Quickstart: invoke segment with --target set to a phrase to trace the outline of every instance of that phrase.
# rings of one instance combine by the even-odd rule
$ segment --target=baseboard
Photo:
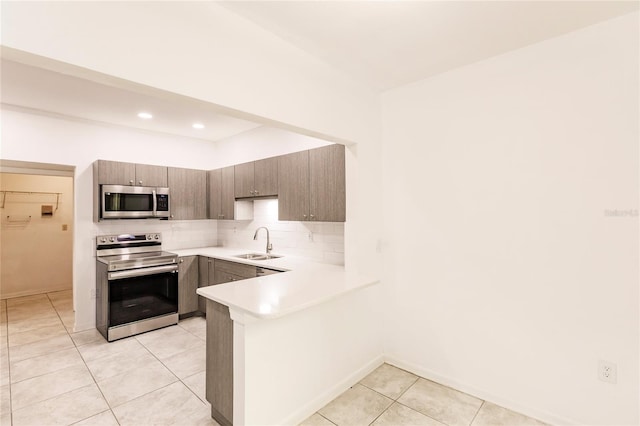
[[[511,410],[539,420],[550,425],[569,425],[574,426],[581,425],[582,423],[553,414],[546,411],[523,405],[507,398],[497,395],[491,393],[446,376],[441,375],[433,371],[412,363],[406,362],[399,358],[392,355],[387,354],[383,357],[385,362],[424,378],[452,388]]]
[[[8,294],[4,293],[0,295],[0,300],[29,296],[54,292],[61,291],[72,290],[72,288],[67,286],[62,287],[58,287],[46,290],[47,291],[39,290],[28,290],[11,293]]]
[[[356,371],[350,374],[326,392],[310,401],[282,421],[277,423],[280,425],[297,425],[312,415],[354,385],[360,381],[379,366],[384,363],[384,355],[379,355],[368,362],[362,367]]]

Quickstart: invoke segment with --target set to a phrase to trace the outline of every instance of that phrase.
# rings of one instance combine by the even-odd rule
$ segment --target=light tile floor
[[[109,343],[95,330],[72,333],[73,318],[71,290],[0,301],[0,426],[45,425],[136,425],[218,425],[210,417],[210,407],[205,398],[205,346],[206,320],[198,317],[182,320],[178,325]],[[542,426],[543,423],[455,390],[424,379],[387,364],[383,365],[302,423],[306,426],[322,425],[431,426]]]
[[[218,425],[210,416],[210,406],[204,397],[205,381],[205,346],[206,320],[198,317],[182,320],[178,325],[109,343],[95,330],[73,333],[74,316],[71,290],[0,301],[0,426],[48,425]]]
[[[417,376],[388,364],[383,364],[357,384],[339,396],[303,422],[300,426],[364,425],[388,426],[545,426],[542,422]]]

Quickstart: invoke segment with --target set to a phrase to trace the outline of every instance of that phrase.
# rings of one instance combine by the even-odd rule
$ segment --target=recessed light
[[[193,123],[192,126],[194,129],[201,129],[205,128],[204,124],[200,123]]]
[[[139,114],[138,112],[138,117],[142,119],[149,119],[153,118],[153,115],[151,113],[145,112],[140,112]]]

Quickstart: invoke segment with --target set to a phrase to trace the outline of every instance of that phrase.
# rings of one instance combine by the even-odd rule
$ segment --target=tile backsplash
[[[263,229],[259,232],[257,242],[252,239],[257,228],[264,226],[269,229],[271,242],[273,246],[273,253],[299,256],[327,263],[344,265],[344,223],[314,222],[300,222],[278,221],[278,200],[274,199],[254,200],[254,218],[250,221],[218,221],[217,230],[218,246],[242,248],[258,252],[264,252],[266,247],[266,233]]]

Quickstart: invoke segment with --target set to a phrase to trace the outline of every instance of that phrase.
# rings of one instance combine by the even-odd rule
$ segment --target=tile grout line
[[[469,425],[470,426],[474,423],[475,420],[485,403],[485,400],[482,400],[482,402],[480,406],[476,412]]]
[[[65,325],[60,316],[56,307],[52,305],[58,315],[68,336],[71,340],[74,347],[83,364],[89,373],[96,387],[100,393],[103,399],[107,405],[118,425],[120,425],[120,423],[113,412],[111,407],[109,403],[98,385],[96,380],[94,376],[88,366],[84,358],[78,349],[78,345],[76,343],[73,339],[68,329]],[[99,413],[92,415],[73,423],[78,423],[94,416],[101,413]],[[46,296],[50,299],[49,295]],[[69,391],[68,393],[73,391]]]

